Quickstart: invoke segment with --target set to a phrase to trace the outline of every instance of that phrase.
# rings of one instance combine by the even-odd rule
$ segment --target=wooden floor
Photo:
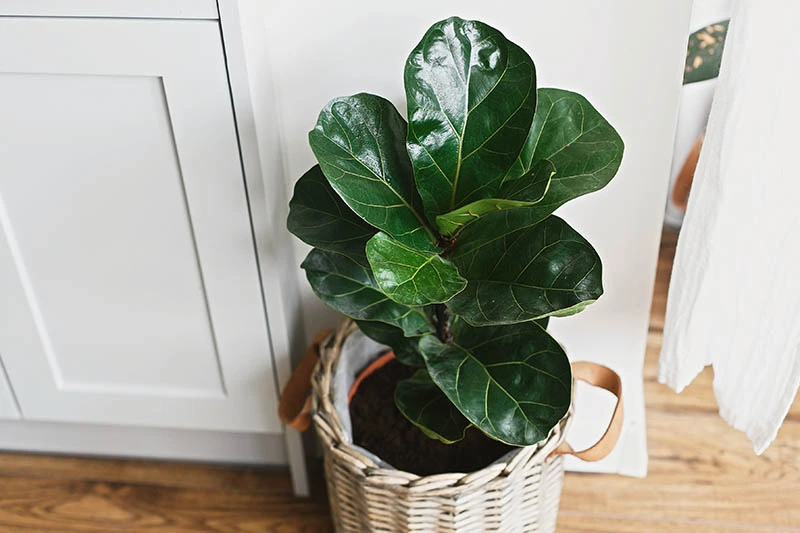
[[[661,338],[667,286],[676,237],[669,232],[664,236],[652,316],[645,375],[650,462],[648,478],[638,479],[604,475],[567,474],[562,501],[558,532],[658,533],[663,532],[739,533],[749,531],[800,531],[800,401],[796,402],[774,445],[761,457],[754,456],[746,438],[719,419],[711,388],[712,374],[708,369],[680,396],[656,382],[657,359]],[[151,462],[63,458],[0,453],[0,533],[39,532],[104,532],[185,533],[194,532],[325,532],[331,529],[323,494],[307,500],[293,499],[287,472]]]

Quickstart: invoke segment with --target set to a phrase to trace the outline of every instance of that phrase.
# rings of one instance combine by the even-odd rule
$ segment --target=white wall
[[[593,469],[643,475],[647,467],[641,370],[670,162],[691,4],[691,0],[585,0],[480,2],[472,0],[451,1],[411,0],[389,4],[363,0],[316,2],[309,0],[273,0],[268,10],[269,62],[274,76],[287,180],[290,184],[315,162],[305,136],[314,125],[318,112],[331,97],[366,91],[389,97],[404,114],[405,106],[402,80],[404,61],[431,23],[452,15],[477,19],[493,25],[529,52],[536,64],[540,86],[554,86],[584,93],[619,131],[627,146],[619,176],[602,192],[574,201],[559,212],[594,244],[603,259],[606,293],[599,302],[577,317],[553,321],[552,329],[574,359],[599,360],[623,373],[627,419],[622,444],[608,460]],[[588,443],[601,429],[603,409],[611,409],[597,396],[582,394],[572,440]],[[302,280],[306,329],[309,335],[336,320],[315,298]],[[297,244],[297,264],[307,249]]]

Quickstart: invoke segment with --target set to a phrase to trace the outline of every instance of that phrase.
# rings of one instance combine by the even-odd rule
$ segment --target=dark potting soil
[[[447,445],[428,437],[401,414],[394,404],[394,390],[397,382],[410,376],[415,370],[396,361],[392,361],[366,378],[359,387],[350,405],[354,442],[378,456],[395,468],[421,475],[427,475],[451,472],[469,473],[484,468],[513,448],[487,437],[477,429],[469,428],[464,439],[454,444]]]

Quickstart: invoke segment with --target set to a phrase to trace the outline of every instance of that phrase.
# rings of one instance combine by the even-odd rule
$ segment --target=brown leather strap
[[[572,364],[572,371],[574,378],[609,391],[617,397],[616,406],[608,426],[604,434],[597,443],[587,449],[576,452],[565,440],[552,452],[551,456],[570,454],[583,460],[593,462],[603,459],[612,451],[620,436],[624,420],[621,379],[618,374],[605,366],[588,362],[577,362]]]
[[[332,332],[331,328],[320,332],[306,352],[282,391],[279,401],[278,412],[280,420],[286,425],[300,431],[304,431],[309,428],[311,417],[311,377],[319,357],[319,346]]]
[[[705,134],[701,134],[696,140],[689,153],[676,178],[671,195],[673,204],[682,211],[686,212],[689,195],[700,154]]]
[[[391,350],[376,359],[360,372],[351,386],[348,393],[348,403],[350,403],[355,395],[359,387],[364,380],[376,371],[395,359],[395,355]]]

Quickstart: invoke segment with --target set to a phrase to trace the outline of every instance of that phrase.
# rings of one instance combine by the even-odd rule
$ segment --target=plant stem
[[[443,250],[438,254],[443,258],[447,258],[456,242],[456,238],[442,236],[440,235],[437,241],[437,246]]]
[[[444,304],[436,304],[436,320],[437,336],[439,340],[445,343],[452,342],[453,338],[450,329],[449,321],[450,317],[449,311]]]

